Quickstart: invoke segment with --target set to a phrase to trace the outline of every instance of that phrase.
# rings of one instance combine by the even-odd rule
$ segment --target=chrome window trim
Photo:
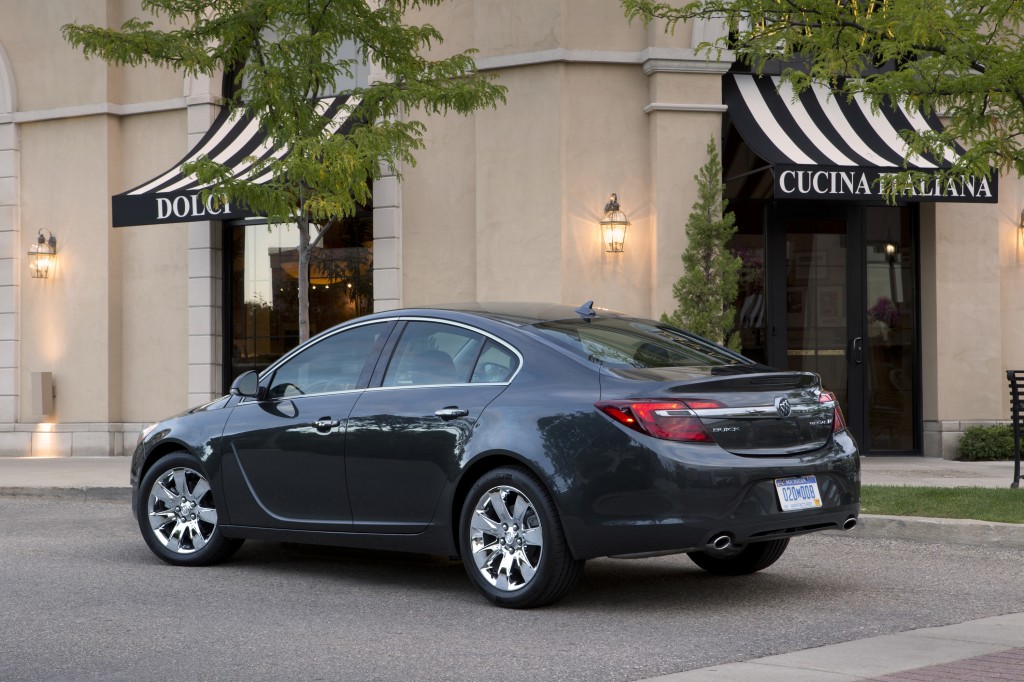
[[[437,388],[485,387],[507,386],[509,383],[448,383],[446,384],[422,384],[399,386],[386,386],[368,387],[362,392],[373,392],[403,390],[413,390]]]
[[[251,397],[243,397],[237,405],[239,407],[243,405],[258,404],[262,402],[289,400],[291,401],[298,400],[305,398],[345,394],[352,393],[359,393],[366,389],[346,389],[344,390],[303,394],[291,396],[285,396],[274,398],[266,398],[261,402]]]
[[[403,386],[388,386],[368,387],[364,389],[350,389],[272,399],[277,400],[287,399],[292,400],[310,397],[369,391],[466,386],[509,386],[523,369],[524,357],[516,348],[496,335],[468,324],[445,319],[420,316],[397,316],[379,319],[369,320],[349,325],[325,335],[312,344],[297,346],[269,366],[259,374],[260,380],[273,373],[282,365],[300,352],[336,335],[362,326],[392,322],[406,322],[413,321],[430,322],[460,327],[478,334],[494,341],[512,352],[518,360],[518,366],[509,379],[504,382],[464,382],[449,384],[427,384]],[[256,404],[262,402],[250,397],[243,397],[237,405]]]

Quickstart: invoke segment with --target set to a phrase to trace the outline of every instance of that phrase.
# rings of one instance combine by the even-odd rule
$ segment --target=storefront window
[[[765,249],[763,223],[764,208],[760,203],[739,203],[730,207],[736,217],[737,231],[730,244],[732,251],[740,258],[742,263],[739,275],[738,294],[735,303],[736,314],[734,330],[740,333],[741,351],[745,356],[767,365],[767,330],[765,284]]]
[[[225,227],[225,390],[235,376],[247,370],[261,370],[298,344],[298,230],[294,225],[251,224],[230,224]],[[310,335],[314,335],[344,321],[372,312],[373,242],[372,205],[360,208],[355,216],[336,221],[327,228],[322,241],[312,252],[309,276]],[[354,41],[347,41],[336,49],[334,63],[343,64],[332,85],[323,87],[319,94],[323,97],[337,95],[369,86],[370,66],[361,62],[362,49]],[[236,71],[224,74],[223,95],[230,99],[237,93]],[[275,32],[268,30],[261,36],[270,44],[276,40]],[[244,76],[241,86],[248,86],[248,76]]]
[[[916,278],[912,221],[909,207],[900,208],[868,208],[865,221],[866,307],[865,362],[868,374],[868,410],[870,447],[872,451],[911,451],[914,447],[914,388],[916,384]]]
[[[228,226],[230,273],[226,298],[229,302],[227,338],[230,344],[226,381],[249,369],[262,370],[278,357],[298,344],[298,230],[293,224],[268,227],[265,223]],[[314,250],[311,258],[309,300],[311,334],[316,334],[336,324],[372,312],[372,225],[369,209],[356,217],[337,221],[328,227],[321,242]]]

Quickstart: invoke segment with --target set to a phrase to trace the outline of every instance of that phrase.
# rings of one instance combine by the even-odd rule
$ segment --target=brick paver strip
[[[980,682],[1002,680],[1024,681],[1024,647],[972,658],[924,667],[873,678],[868,682]]]

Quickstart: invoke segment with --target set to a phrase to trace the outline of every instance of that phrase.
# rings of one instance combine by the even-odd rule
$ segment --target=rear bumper
[[[839,528],[860,513],[860,465],[858,449],[846,431],[837,435],[826,448],[806,455],[779,457],[739,457],[712,445],[686,445],[644,437],[634,438],[617,429],[606,438],[599,438],[573,461],[574,482],[557,497],[569,546],[576,558],[704,549],[713,537],[726,534],[738,545]],[[775,478],[815,475],[822,498],[822,508],[783,512],[776,493]]]

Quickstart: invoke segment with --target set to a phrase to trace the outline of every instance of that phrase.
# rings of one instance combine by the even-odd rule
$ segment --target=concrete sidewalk
[[[129,465],[131,457],[59,458],[0,457],[0,496],[25,496],[64,499],[130,501]]]
[[[877,456],[862,458],[862,482],[871,485],[902,485],[948,487],[976,486],[981,487],[1009,487],[1013,479],[1014,461],[982,462],[965,462],[926,457],[893,457]]]
[[[1024,680],[1024,614],[1018,613],[986,618],[953,625],[915,630],[870,638],[651,678],[645,682],[848,682],[863,680],[921,682],[995,680]]]

